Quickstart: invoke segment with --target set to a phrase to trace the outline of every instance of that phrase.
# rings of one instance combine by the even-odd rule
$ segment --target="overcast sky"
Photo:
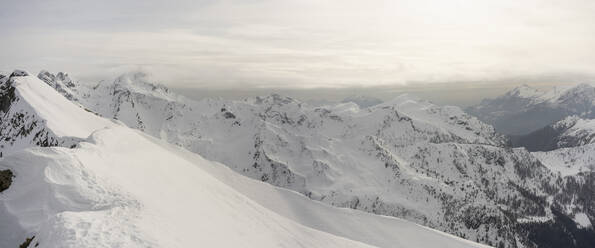
[[[121,0],[86,1],[64,0],[2,0],[0,16],[0,70],[9,71],[18,67],[35,72],[41,69],[70,72],[80,78],[91,79],[109,77],[122,72],[139,69],[150,72],[155,78],[175,87],[220,88],[245,87],[351,87],[393,85],[416,82],[445,82],[494,80],[513,77],[558,74],[595,74],[595,0],[501,0],[497,1],[423,0],[408,1],[398,0],[236,0],[222,1],[200,0],[189,1]]]

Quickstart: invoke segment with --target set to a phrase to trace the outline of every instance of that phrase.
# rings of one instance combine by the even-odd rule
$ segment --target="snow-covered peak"
[[[568,105],[572,106],[579,105],[592,105],[595,101],[595,89],[592,85],[583,83],[578,85],[574,87],[569,88],[563,91],[556,97],[551,99],[550,101],[555,103]]]
[[[502,96],[498,97],[503,99],[514,98],[528,99],[532,100],[531,104],[545,103],[545,102],[553,104],[563,102],[571,98],[593,98],[594,94],[594,89],[592,85],[584,83],[573,86],[557,86],[547,91],[543,91],[524,84],[513,89],[507,92]]]
[[[69,88],[75,87],[75,82],[70,78],[68,74],[63,72],[59,72],[55,75],[45,70],[43,70],[38,73],[38,78],[52,86],[57,83],[59,83]]]
[[[544,94],[544,92],[529,86],[530,85],[524,84],[522,85],[517,87],[510,91],[505,94],[506,96],[510,96],[522,98],[531,98],[538,97]]]
[[[503,146],[507,143],[506,138],[496,133],[492,126],[486,124],[474,117],[467,114],[457,106],[440,106],[436,105],[431,102],[409,94],[402,94],[395,98],[371,108],[376,110],[387,109],[393,109],[406,115],[413,120],[426,124],[443,133],[456,136],[460,141],[465,140],[470,143],[482,143]]]
[[[15,88],[15,96],[19,98],[19,102],[31,108],[27,111],[33,112],[43,120],[46,126],[58,136],[69,136],[85,138],[94,131],[114,124],[112,122],[98,117],[81,107],[66,99],[61,95],[46,84],[33,76],[23,76],[14,78],[10,80],[10,86]]]
[[[123,91],[141,94],[163,99],[166,100],[174,100],[179,97],[172,94],[168,88],[156,82],[152,81],[150,76],[147,72],[137,71],[122,74],[113,81],[113,95]],[[99,84],[106,84],[105,81]]]
[[[590,101],[595,96],[594,92],[595,90],[592,85],[583,83],[572,86],[557,86],[547,91],[542,91],[526,85],[519,86],[512,90],[499,97],[505,99],[512,97],[527,99],[531,99],[532,100],[531,104],[549,103],[550,104],[562,103],[572,98],[579,98],[584,99],[588,98]]]
[[[353,95],[347,97],[340,102],[345,103],[352,102],[356,104],[361,108],[365,108],[374,106],[379,104],[383,102],[382,100],[374,97],[359,95]]]
[[[16,69],[18,70],[14,70],[10,75],[10,77],[14,77],[29,76],[29,73],[27,71]]]
[[[287,96],[283,96],[279,94],[274,93],[267,96],[262,97],[258,96],[251,99],[256,104],[269,106],[273,106],[294,105],[299,105],[302,103],[301,102],[297,100]]]
[[[67,73],[59,72],[55,75],[47,71],[43,70],[38,73],[37,78],[43,81],[59,92],[68,99],[74,101],[78,101],[77,83],[70,78]]]
[[[427,103],[429,102],[425,100],[418,97],[417,96],[406,93],[397,96],[390,100],[386,101],[379,105],[386,106],[391,106],[398,105],[402,104],[406,102],[414,102],[418,103],[422,102]]]

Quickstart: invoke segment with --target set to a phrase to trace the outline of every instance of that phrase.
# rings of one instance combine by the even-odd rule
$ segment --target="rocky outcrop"
[[[0,170],[0,192],[2,192],[10,187],[11,184],[14,176],[11,170]]]

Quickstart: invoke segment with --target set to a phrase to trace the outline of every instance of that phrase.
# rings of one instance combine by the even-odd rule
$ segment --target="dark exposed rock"
[[[227,119],[235,119],[236,117],[233,113],[226,111],[228,112],[224,112],[223,116]]]
[[[29,73],[23,70],[16,70],[11,73],[10,77],[14,77],[29,76]]]
[[[23,243],[19,245],[19,248],[26,248],[30,247],[31,242],[34,240],[35,236],[31,236],[33,237],[27,238],[26,239]],[[34,246],[36,247],[39,245],[37,244]]]
[[[12,80],[9,80],[4,83],[0,85],[0,111],[4,112],[5,114],[9,110],[11,105],[15,100],[16,98],[15,93],[15,89],[12,84]]]
[[[2,192],[7,189],[9,188],[12,183],[12,179],[14,176],[12,171],[10,170],[1,170],[0,173],[0,192]]]
[[[56,78],[56,76],[47,71],[43,70],[45,71],[40,71],[37,77],[46,83],[50,85],[52,84],[52,83]]]

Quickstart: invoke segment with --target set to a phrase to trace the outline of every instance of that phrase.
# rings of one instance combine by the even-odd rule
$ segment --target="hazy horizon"
[[[452,105],[464,108],[470,106],[480,103],[484,99],[497,97],[517,87],[525,84],[536,89],[547,91],[557,86],[570,86],[583,83],[595,84],[595,80],[583,80],[585,81],[551,82],[515,81],[507,82],[485,82],[481,83],[467,82],[457,84],[443,83],[429,83],[406,86],[402,85],[392,86],[360,87],[328,88],[313,88],[309,89],[289,88],[264,88],[230,89],[186,88],[170,88],[175,92],[195,100],[199,100],[205,98],[220,97],[226,99],[239,100],[250,97],[263,96],[273,94],[278,94],[294,98],[304,102],[316,104],[332,103],[339,102],[347,97],[354,96],[360,96],[373,97],[385,101],[392,99],[402,94],[409,94],[440,105]]]
[[[587,75],[546,75],[534,77],[519,77],[500,80],[482,81],[436,82],[419,82],[382,86],[362,86],[324,87],[302,88],[289,86],[279,87],[246,87],[242,88],[234,87],[180,87],[174,82],[166,80],[160,80],[148,71],[136,70],[113,76],[105,75],[95,78],[80,77],[79,74],[66,71],[61,71],[66,73],[75,81],[87,84],[95,84],[102,81],[111,81],[122,75],[129,73],[142,73],[148,82],[164,85],[176,93],[195,100],[207,98],[221,98],[235,100],[241,100],[249,97],[264,96],[272,94],[279,94],[312,104],[321,105],[327,103],[337,103],[350,96],[361,96],[377,98],[383,101],[390,100],[402,94],[409,94],[440,105],[452,105],[464,108],[480,103],[483,99],[497,97],[516,87],[523,85],[546,91],[558,86],[571,86],[582,83],[595,85],[595,78]],[[39,71],[28,70],[24,68],[15,68],[27,71],[36,76]],[[0,70],[0,74],[9,74],[13,70]],[[54,74],[60,71],[49,71]]]

